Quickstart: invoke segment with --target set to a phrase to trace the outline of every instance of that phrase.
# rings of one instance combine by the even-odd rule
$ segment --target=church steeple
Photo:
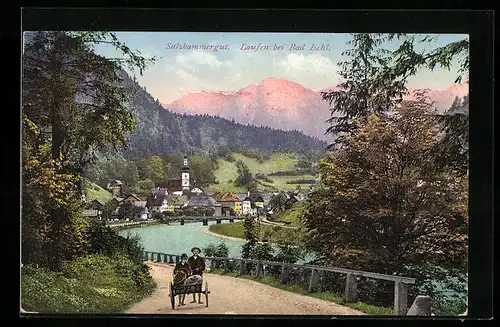
[[[182,190],[190,190],[190,182],[189,173],[188,158],[185,154],[184,159],[182,171]]]

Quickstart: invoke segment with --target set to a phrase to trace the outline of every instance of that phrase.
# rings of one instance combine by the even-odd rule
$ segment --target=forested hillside
[[[188,154],[198,153],[209,156],[217,156],[220,152],[235,151],[251,148],[258,149],[267,153],[284,150],[304,154],[323,154],[326,147],[326,143],[297,131],[283,131],[265,127],[250,126],[239,124],[223,118],[204,115],[197,115],[193,116],[174,113],[164,109],[143,87],[123,73],[124,85],[129,89],[130,97],[130,107],[135,119],[135,132],[131,135],[129,148],[124,152],[125,157],[132,159],[141,158],[148,155],[162,155],[179,151]]]

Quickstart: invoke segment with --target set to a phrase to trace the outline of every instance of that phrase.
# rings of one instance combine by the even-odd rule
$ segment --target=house
[[[90,219],[96,219],[101,220],[102,216],[101,217],[102,213],[100,210],[96,210],[90,209],[92,210],[84,210],[83,212],[83,216]]]
[[[253,216],[258,216],[259,212],[263,211],[264,209],[265,204],[263,198],[260,194],[256,193],[252,193],[248,192],[246,197],[243,200],[242,208],[243,214],[243,215],[250,214]]]
[[[119,180],[114,180],[109,183],[108,183],[106,188],[115,196],[117,196],[121,195],[122,190],[123,182]]]
[[[242,200],[232,193],[228,192],[221,191],[221,192],[216,193],[212,196],[222,207],[222,215],[226,215],[230,214],[231,210],[233,210],[235,215],[240,216],[243,214],[242,207]]]
[[[146,206],[149,210],[151,212],[161,212],[168,211],[169,209],[168,197],[169,193],[167,189],[165,188],[160,188],[148,196],[146,202]]]
[[[206,195],[195,195],[197,196],[192,196],[184,206],[183,208],[186,209],[192,209],[196,210],[200,209],[213,208],[215,212],[213,216],[222,216],[222,206],[214,199]]]
[[[134,201],[130,203],[139,208],[141,208],[141,211],[138,218],[142,220],[146,220],[150,218],[150,214],[148,208],[146,207],[147,203],[147,201]]]
[[[244,215],[251,214],[252,210],[252,206],[251,208],[252,203],[250,198],[249,197],[245,197],[242,202],[242,214]]]
[[[88,203],[87,202],[87,206],[89,209],[102,210],[103,206],[107,203],[103,200],[99,199],[95,199]]]
[[[142,199],[135,194],[130,194],[126,196],[125,196],[121,202],[131,202],[142,201]]]
[[[192,190],[191,188],[190,195],[200,195],[205,193],[202,189],[198,187],[194,187]]]
[[[156,183],[155,186],[156,190],[163,189],[167,190],[169,194],[183,195],[182,183],[182,179],[177,179],[179,180],[169,180],[165,182]]]

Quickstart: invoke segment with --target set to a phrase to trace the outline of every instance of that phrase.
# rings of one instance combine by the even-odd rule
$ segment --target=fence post
[[[167,263],[168,262],[167,258],[167,254],[164,253],[163,256],[163,263]]]
[[[311,292],[312,292],[316,289],[317,283],[317,270],[313,268],[311,271],[311,275],[309,285],[308,291]]]
[[[261,276],[261,264],[262,266],[260,259],[257,263],[256,271],[256,275],[259,279]]]
[[[151,252],[151,257],[150,261],[154,261],[154,258],[155,252]]]
[[[240,276],[245,274],[245,262],[242,260],[240,260],[239,265],[239,274]]]
[[[415,299],[413,303],[408,310],[409,311],[405,314],[408,316],[431,316],[432,301],[430,297],[428,296],[418,295]]]
[[[406,315],[407,307],[407,285],[405,284],[400,280],[395,282],[394,297],[394,315]]]
[[[357,285],[356,276],[350,273],[348,273],[346,277],[345,291],[344,298],[346,302],[356,302],[357,298]]]
[[[173,258],[173,256],[171,255],[169,255],[169,262],[167,263],[172,264],[174,263]]]
[[[179,263],[180,260],[179,256],[176,255],[175,258],[175,262],[176,264]]]
[[[157,262],[161,262],[161,257],[160,253],[157,253]]]
[[[281,266],[282,268],[280,278],[280,283],[282,284],[286,284],[288,283],[289,275],[289,269],[288,264],[284,263],[283,262]]]
[[[148,259],[148,253],[149,252],[145,251],[143,253],[143,259],[147,261]]]

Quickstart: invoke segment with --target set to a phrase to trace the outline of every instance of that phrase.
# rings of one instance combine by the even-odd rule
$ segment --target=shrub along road
[[[320,315],[364,315],[365,313],[335,303],[293,293],[275,288],[250,280],[205,273],[204,277],[208,282],[210,292],[209,297],[209,306],[205,308],[205,304],[191,304],[192,295],[187,295],[185,301],[186,305],[182,307],[177,307],[172,311],[169,296],[169,284],[172,278],[173,267],[169,265],[160,263],[148,263],[151,269],[151,273],[158,286],[154,294],[131,307],[127,312],[131,314],[255,314]],[[201,301],[205,301],[204,296]]]

